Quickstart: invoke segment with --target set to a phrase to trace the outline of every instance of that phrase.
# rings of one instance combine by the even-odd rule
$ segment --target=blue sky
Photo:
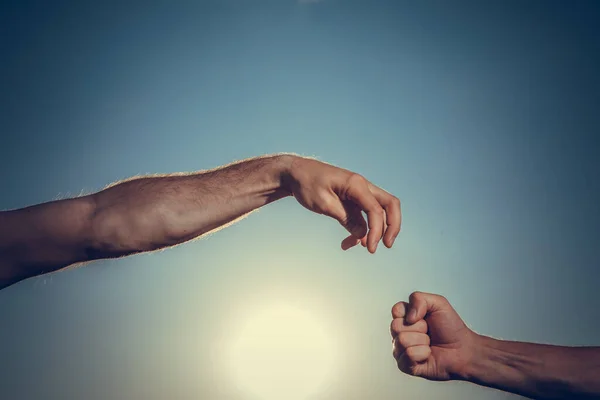
[[[599,10],[595,2],[444,2],[362,1],[233,1],[191,2],[3,2],[0,6],[0,155],[1,209],[9,209],[97,190],[114,181],[136,174],[201,170],[259,154],[290,152],[313,156],[360,173],[403,200],[404,228],[394,248],[369,255],[362,248],[343,253],[338,247],[345,231],[333,221],[309,213],[289,198],[271,205],[236,225],[207,238],[163,252],[92,264],[84,268],[25,281],[0,293],[0,314],[4,317],[0,337],[0,397],[31,399],[253,398],[233,382],[218,352],[235,332],[236,310],[252,311],[252,304],[291,302],[322,321],[343,350],[329,386],[313,399],[501,399],[505,394],[461,383],[436,384],[401,375],[392,358],[388,331],[391,305],[418,290],[444,294],[475,331],[506,339],[573,345],[599,345],[599,214],[600,51]]]

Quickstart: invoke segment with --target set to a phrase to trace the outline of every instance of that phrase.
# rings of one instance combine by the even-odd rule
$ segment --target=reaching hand
[[[410,295],[409,303],[401,302],[394,305],[392,309],[393,320],[391,324],[391,332],[393,339],[393,354],[401,371],[408,374],[425,378],[431,380],[445,380],[454,379],[460,376],[472,357],[476,334],[468,328],[454,309],[444,297],[433,294],[415,292]]]
[[[290,174],[289,190],[301,205],[314,212],[332,217],[348,230],[351,235],[342,241],[342,248],[346,250],[360,243],[374,253],[380,240],[389,248],[393,246],[394,241],[400,230],[401,222],[401,212],[400,201],[388,192],[370,183],[367,179],[353,172],[311,159],[297,158],[293,162]],[[362,214],[363,210],[367,214],[368,226]]]

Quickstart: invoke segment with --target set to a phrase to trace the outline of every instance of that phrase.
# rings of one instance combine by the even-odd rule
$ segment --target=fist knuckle
[[[401,202],[400,199],[395,196],[392,196],[392,205],[396,207],[400,207],[401,206]]]
[[[411,293],[410,298],[410,300],[419,300],[423,297],[424,293],[419,291],[414,291],[416,292]]]
[[[447,298],[445,296],[441,295],[437,295],[437,297],[438,301],[439,301],[449,304],[449,302]]]

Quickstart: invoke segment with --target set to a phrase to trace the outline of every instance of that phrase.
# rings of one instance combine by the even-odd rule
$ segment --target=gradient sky
[[[200,170],[259,154],[290,152],[313,156],[361,173],[403,200],[404,228],[392,251],[381,247],[375,256],[358,247],[343,253],[338,246],[345,232],[336,222],[310,213],[289,198],[268,206],[236,225],[207,238],[159,253],[94,263],[83,268],[28,280],[0,292],[0,399],[251,399],[232,382],[219,353],[235,335],[238,318],[269,303],[290,302],[316,316],[344,350],[327,388],[313,399],[504,399],[512,396],[465,383],[433,383],[400,374],[392,357],[389,330],[391,306],[416,290],[445,294],[473,330],[504,339],[571,345],[600,345],[600,178],[600,12],[597,2],[505,1],[500,2],[296,1],[223,0],[164,2],[1,2],[0,9],[0,209],[10,209],[97,190],[114,181],[136,174]]]

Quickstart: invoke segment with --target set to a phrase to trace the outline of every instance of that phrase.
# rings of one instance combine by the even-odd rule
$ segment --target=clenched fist
[[[477,335],[467,327],[458,314],[444,297],[433,294],[415,292],[410,295],[409,302],[400,302],[394,305],[392,309],[393,320],[391,324],[391,334],[393,338],[393,354],[399,369],[405,373],[431,380],[441,381],[459,378],[472,358],[474,345]]]

